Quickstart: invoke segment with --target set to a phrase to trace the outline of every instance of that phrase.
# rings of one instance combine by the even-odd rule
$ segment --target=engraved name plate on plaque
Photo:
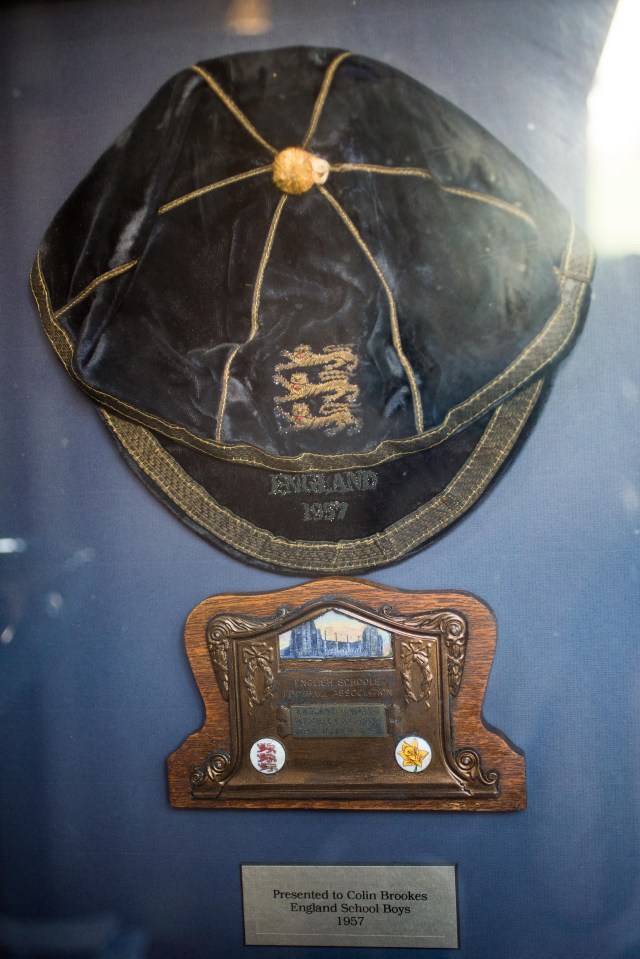
[[[217,596],[204,601],[190,614],[185,633],[187,650],[207,711],[205,724],[169,758],[170,795],[173,806],[220,808],[238,806],[341,808],[401,808],[465,810],[509,810],[525,808],[524,757],[494,730],[483,726],[481,708],[496,639],[495,619],[486,604],[462,592],[407,592],[351,579],[325,579],[269,594]]]

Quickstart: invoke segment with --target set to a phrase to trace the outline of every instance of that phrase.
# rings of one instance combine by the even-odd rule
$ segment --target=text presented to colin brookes
[[[458,948],[455,866],[349,865],[243,865],[242,871],[245,924],[245,941],[247,945],[307,945],[377,947]]]
[[[409,915],[411,910],[410,902],[426,902],[429,895],[425,892],[414,892],[410,890],[399,892],[384,890],[375,891],[364,889],[350,889],[345,892],[334,889],[302,891],[273,889],[274,899],[287,899],[290,910],[294,912],[338,914],[338,925],[363,925],[364,918],[352,918],[381,913],[396,915]]]

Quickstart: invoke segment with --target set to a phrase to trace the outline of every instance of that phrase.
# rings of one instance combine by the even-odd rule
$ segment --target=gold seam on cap
[[[486,429],[472,453],[453,479],[443,491],[426,504],[394,525],[394,534],[402,534],[403,554],[410,551],[426,538],[420,526],[427,517],[431,518],[428,536],[431,538],[446,529],[466,512],[480,496],[512,450],[542,391],[543,380],[532,383],[519,395],[495,411]],[[469,486],[466,481],[467,474],[472,473],[479,460],[488,456],[489,462]],[[511,427],[504,425],[504,418],[508,424],[512,411],[504,408],[512,403],[517,406]]]
[[[423,432],[423,415],[421,398],[413,370],[403,350],[399,328],[395,301],[391,290],[372,253],[358,231],[355,225],[339,203],[326,188],[319,186],[320,191],[333,207],[345,224],[368,259],[377,276],[387,296],[391,317],[391,327],[393,344],[399,359],[407,377],[411,390],[416,428],[419,433]]]
[[[272,250],[275,234],[285,202],[287,201],[287,195],[283,195],[280,199],[275,211],[266,240],[254,289],[252,305],[252,323],[249,341],[255,336],[258,328],[258,319],[262,286],[265,272],[270,255]]]
[[[178,426],[152,414],[138,409],[125,401],[85,383],[73,367],[73,358],[75,350],[75,344],[63,327],[56,321],[51,304],[49,291],[42,271],[40,251],[38,251],[31,275],[31,288],[45,332],[55,351],[67,372],[87,394],[102,403],[108,402],[113,410],[137,423],[141,426],[149,426],[202,452],[202,447],[189,443],[188,437],[198,440],[199,438],[183,427]],[[206,445],[213,445],[211,441],[200,441]]]
[[[505,435],[506,431],[501,429],[496,414],[505,408],[501,405],[493,415],[486,429],[473,452],[445,490],[449,490],[452,485],[457,483],[464,486],[464,499],[457,499],[457,505],[453,506],[447,503],[444,513],[445,519],[434,532],[439,532],[465,513],[482,492],[512,449],[539,397],[544,384],[544,380],[538,380],[528,386],[517,399],[524,400],[522,408],[517,411],[515,419],[515,427],[510,437]],[[485,475],[468,487],[462,482],[466,474],[473,470],[476,461],[495,442],[495,454],[499,461],[496,468],[492,469],[490,477]],[[411,515],[398,522],[396,529],[401,530],[408,526],[415,530]],[[413,537],[408,544],[409,549],[418,544],[422,537],[418,535]]]
[[[354,467],[379,465],[404,454],[430,448],[444,441],[485,412],[489,407],[501,402],[525,382],[537,374],[563,350],[575,330],[587,287],[587,281],[581,281],[580,290],[562,299],[561,303],[536,339],[555,334],[555,326],[569,314],[570,320],[568,330],[552,354],[545,358],[522,379],[512,384],[501,394],[493,398],[484,408],[474,408],[471,403],[504,378],[500,376],[450,412],[440,425],[419,437],[412,437],[406,440],[395,440],[385,441],[369,453],[322,456],[314,454],[303,454],[299,457],[281,457],[274,468],[269,461],[260,460],[251,455],[245,456],[234,446],[231,458],[246,465],[266,466],[275,469],[287,469],[300,472],[310,469],[340,469],[346,466]],[[471,405],[471,414],[465,419],[458,422],[453,414],[459,414]],[[572,233],[565,258],[570,256],[576,224],[572,224]],[[595,257],[591,246],[587,269],[591,272]],[[392,452],[386,456],[378,456],[377,452],[392,447]],[[519,357],[505,372],[513,371],[518,365]],[[430,440],[428,444],[423,441],[430,435]]]
[[[562,311],[562,293],[561,301],[549,320],[527,347],[500,375],[473,394],[464,404],[460,404],[459,409],[471,403],[475,403],[488,392],[494,389],[510,376],[517,367],[523,364],[529,355],[535,351],[539,344],[546,336],[555,319]],[[578,310],[574,306],[571,322],[566,336],[557,347],[553,353],[545,358],[544,362],[549,363],[558,355],[570,337],[577,321]],[[569,244],[565,255],[565,259],[571,255],[575,234],[575,225],[572,220]],[[491,401],[492,405],[501,402],[514,387],[510,387],[504,392]],[[457,429],[468,424],[469,420],[464,421],[457,425]],[[442,426],[446,424],[448,417],[444,418]]]
[[[121,406],[128,408],[126,412],[120,411],[120,415],[125,416],[140,428],[148,426],[149,419],[158,421],[168,427],[172,425],[150,414],[146,414],[113,396],[92,388],[85,384],[73,366],[73,358],[75,350],[75,344],[62,326],[55,321],[51,305],[49,291],[42,272],[40,251],[38,251],[30,276],[30,285],[45,333],[68,375],[86,392],[96,400],[100,395],[107,398],[112,404],[114,411]],[[143,420],[135,417],[135,412],[147,417]],[[196,450],[196,446],[183,439],[182,441]],[[182,427],[175,431],[187,433]],[[172,436],[168,429],[166,435]]]
[[[40,250],[33,267],[34,284],[32,288],[45,331],[66,370],[88,394],[135,421],[160,431],[192,448],[241,463],[279,470],[285,468],[296,471],[314,468],[332,470],[380,464],[412,451],[428,448],[441,442],[502,398],[495,399],[484,408],[474,409],[472,405],[478,394],[474,394],[448,414],[443,423],[422,435],[396,440],[386,440],[369,452],[350,454],[301,454],[296,457],[279,457],[275,463],[271,456],[245,444],[225,444],[199,437],[190,430],[138,409],[130,404],[83,382],[71,365],[75,346],[63,327],[56,322],[51,306],[48,289],[42,273]],[[586,278],[575,281],[576,289],[563,282],[561,303],[548,320],[541,332],[550,338],[555,336],[557,326],[564,331],[567,318],[571,320],[568,331],[552,354],[552,360],[564,348],[574,331],[588,286],[595,258],[593,249],[582,235],[575,252],[576,227],[572,220],[570,237],[560,273],[565,279],[586,261]],[[503,396],[518,389],[522,384],[536,375],[550,360],[543,354],[521,380],[511,384]],[[468,406],[472,406],[468,419],[458,424],[455,419]],[[496,385],[493,380],[483,388],[482,393]],[[509,369],[513,370],[518,364],[517,358]],[[509,371],[504,371],[499,380]],[[36,281],[40,292],[35,289]]]
[[[275,156],[278,151],[261,136],[256,129],[243,112],[232,99],[209,73],[198,65],[194,65],[190,68],[202,77],[208,85],[228,109],[251,136],[271,153]]]
[[[301,148],[306,148],[314,135],[332,83],[336,72],[338,68],[344,60],[351,56],[351,52],[347,51],[335,57],[328,67],[325,73],[320,91],[316,100],[307,132],[301,144]]]
[[[250,170],[207,185],[166,203],[157,210],[159,216],[191,200],[213,191],[253,177],[259,175],[271,172],[272,166],[268,165]]]
[[[231,366],[236,355],[242,346],[250,342],[257,332],[260,301],[262,285],[267,264],[270,256],[277,227],[284,205],[287,199],[286,193],[280,198],[272,219],[263,250],[253,293],[251,317],[251,327],[249,335],[244,344],[239,344],[232,350],[227,359],[224,369],[221,396],[218,409],[215,439],[220,442],[225,411],[230,371]]]
[[[441,184],[427,169],[408,167],[389,167],[377,165],[355,163],[333,164],[331,168],[331,173],[350,172],[367,172],[395,176],[418,177],[430,181],[440,190],[447,193],[472,199],[492,205],[523,220],[535,229],[538,229],[532,217],[519,207],[492,195],[470,190],[460,187],[452,187]]]
[[[114,434],[137,465],[161,491],[193,521],[227,545],[266,563],[275,563],[312,574],[333,569],[345,572],[374,567],[400,559],[415,546],[441,532],[470,508],[496,474],[515,444],[540,395],[544,381],[536,381],[496,410],[473,452],[451,482],[437,496],[384,531],[358,540],[315,543],[293,541],[274,535],[237,516],[222,506],[184,471],[162,447],[148,430],[101,409],[101,414]],[[473,482],[468,482],[469,473],[474,473]]]
[[[248,444],[223,444],[203,438],[185,428],[141,410],[85,383],[73,368],[74,343],[56,319],[90,293],[102,282],[134,266],[137,261],[132,261],[100,276],[57,313],[53,313],[47,288],[42,272],[39,252],[32,273],[32,288],[45,330],[59,358],[69,373],[94,398],[104,397],[115,410],[127,410],[124,415],[150,425],[194,448],[245,463],[276,469],[287,467],[293,469],[319,468],[340,469],[343,464],[372,465],[385,462],[411,450],[424,449],[442,441],[536,375],[563,350],[575,329],[593,266],[593,250],[589,248],[586,275],[582,275],[582,266],[585,260],[584,239],[576,256],[579,273],[572,269],[573,244],[576,226],[572,222],[572,234],[563,264],[561,284],[562,300],[543,328],[520,356],[496,378],[449,413],[441,425],[420,435],[397,440],[385,440],[376,448],[365,453],[329,455],[301,454],[296,457],[274,457],[258,449],[253,450]],[[428,171],[417,168],[387,167],[363,164],[340,164],[333,168],[338,173],[351,169],[400,175],[414,175],[429,179],[441,190],[490,203],[530,222],[529,216],[518,208],[487,194],[478,194],[459,188],[442,186]],[[505,392],[491,399],[483,409],[472,409],[468,418],[459,422],[451,414],[458,416],[512,374],[524,360],[528,358],[547,337],[553,342],[556,336],[556,326],[564,331],[567,318],[570,322],[568,332],[550,355],[534,357],[533,368],[525,372],[521,380],[509,384]],[[278,153],[256,131],[240,109],[203,68],[194,65],[193,70],[200,75],[249,133],[273,153]],[[323,88],[329,89],[328,76],[348,54],[341,54],[329,65],[323,81]],[[566,280],[574,280],[581,288],[572,290]],[[390,455],[379,455],[390,449]]]
[[[40,252],[38,251],[30,276],[30,287],[35,300],[44,330],[58,357],[69,374],[73,375],[70,366],[73,353],[73,344],[63,328],[54,322],[48,297],[48,291],[42,275],[40,264]]]
[[[53,312],[48,289],[42,273],[40,251],[37,252],[34,270],[40,289],[39,295],[32,285],[32,289],[48,336],[49,334],[48,327],[52,327],[57,336],[62,338],[64,357],[57,351],[66,369],[70,371],[74,349],[74,344],[71,338],[60,324],[56,320]]]
[[[474,409],[473,405],[490,390],[494,389],[518,367],[549,333],[558,317],[563,317],[567,309],[561,298],[561,303],[540,332],[529,345],[503,373],[451,411],[437,428],[433,430],[434,441],[428,445],[415,446],[414,449],[425,449],[444,441],[454,432],[462,429],[483,413],[486,409]],[[576,327],[585,290],[575,298],[570,324],[566,334],[552,354],[546,356],[540,366],[532,371],[523,379],[511,385],[499,395],[491,399],[488,405],[493,406],[503,401],[527,379],[539,372],[543,365],[551,363],[567,344]],[[571,261],[576,233],[575,224],[572,220],[569,243],[563,259],[563,267]],[[398,446],[397,451],[384,459],[370,460],[371,465],[377,465],[402,454],[403,450]],[[453,414],[459,414],[471,405],[472,409],[470,415],[465,419],[458,421]],[[595,256],[591,247],[587,269],[590,276],[593,267]],[[414,442],[420,437],[413,437]],[[399,444],[404,441],[394,441]],[[363,459],[363,466],[367,464]]]
[[[488,392],[495,388],[521,365],[530,353],[534,352],[539,343],[545,338],[556,318],[564,314],[562,298],[561,302],[549,321],[529,345],[503,373],[473,395],[466,401],[455,408],[458,414],[466,407],[471,406]],[[505,399],[527,379],[539,373],[543,365],[550,364],[564,348],[571,338],[577,324],[584,293],[576,297],[568,330],[554,352],[544,358],[543,362],[526,376],[489,401],[488,406],[494,406]],[[466,419],[459,421],[452,416],[453,410],[449,412],[438,429],[445,430],[451,423],[451,427],[440,442],[450,434],[467,426],[484,411],[473,409]],[[565,256],[565,262],[570,258],[576,233],[574,222],[572,220],[569,244]],[[589,270],[593,269],[594,251],[590,249]]]
[[[53,314],[54,320],[60,317],[92,293],[99,285],[128,271],[138,263],[138,259],[133,259],[98,276],[92,281],[79,293],[62,307]]]

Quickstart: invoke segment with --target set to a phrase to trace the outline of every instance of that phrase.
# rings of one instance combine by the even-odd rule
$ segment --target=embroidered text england
[[[277,495],[284,496],[290,494],[315,495],[356,492],[368,492],[376,489],[378,482],[377,473],[371,470],[360,470],[326,474],[322,473],[298,474],[291,474],[279,473],[271,476],[269,495]]]

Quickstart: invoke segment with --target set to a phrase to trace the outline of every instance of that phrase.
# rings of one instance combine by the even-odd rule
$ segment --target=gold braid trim
[[[324,187],[318,186],[320,191],[333,207],[343,221],[366,256],[375,272],[386,294],[390,311],[392,338],[393,344],[410,386],[413,404],[416,429],[418,433],[422,433],[424,428],[423,419],[422,403],[415,375],[403,349],[399,327],[396,307],[394,298],[388,283],[371,252],[352,221],[337,200]]]
[[[336,72],[339,67],[352,54],[348,51],[335,57],[328,67],[325,74],[321,88],[314,106],[309,126],[301,145],[305,149],[310,142],[316,131],[328,94]]]
[[[158,209],[158,214],[161,215],[181,205],[208,193],[216,190],[250,178],[259,175],[271,172],[272,167],[269,165],[250,170],[207,185],[166,203]]]
[[[95,291],[95,289],[103,283],[124,273],[133,268],[138,263],[138,259],[135,259],[116,267],[98,276],[92,281],[79,293],[65,305],[53,314],[54,319],[58,319],[67,312]]]
[[[390,563],[400,559],[420,544],[446,529],[475,503],[501,467],[515,444],[541,393],[544,381],[535,381],[497,409],[474,450],[464,465],[445,489],[431,500],[381,533],[355,540],[343,540],[336,543],[295,541],[276,536],[235,515],[221,505],[186,473],[163,448],[149,431],[105,410],[99,410],[113,433],[139,468],[159,490],[199,527],[234,549],[264,562],[277,564],[311,574],[333,571],[346,573]]]
[[[193,65],[191,69],[203,78],[207,84],[248,133],[270,153],[276,155],[278,151],[262,137],[240,108],[207,71],[198,65]]]
[[[416,177],[431,181],[440,191],[486,203],[521,219],[533,228],[537,230],[536,224],[532,217],[518,206],[491,195],[470,190],[460,187],[447,186],[442,184],[428,171],[422,168],[402,167],[389,167],[377,165],[354,163],[335,164],[331,168],[331,173],[358,172],[366,172],[393,176]]]
[[[252,340],[258,329],[260,300],[263,281],[266,268],[271,252],[277,227],[283,208],[288,197],[285,193],[279,201],[272,219],[263,250],[253,293],[250,334],[244,344],[239,344],[229,353],[224,369],[221,394],[217,417],[216,440],[220,441],[221,437],[227,397],[229,379],[231,366],[240,348]]]
[[[72,367],[74,343],[55,318],[38,254],[31,273],[31,287],[46,334],[68,373],[91,395],[104,405],[135,422],[151,427],[189,447],[246,465],[301,472],[309,469],[333,470],[371,466],[386,462],[402,454],[428,448],[446,440],[452,434],[521,387],[526,380],[533,378],[566,347],[575,331],[593,270],[595,258],[594,251],[582,233],[572,223],[570,236],[559,275],[561,294],[561,302],[536,338],[526,349],[525,363],[521,365],[522,354],[496,378],[449,412],[442,423],[420,435],[397,440],[386,440],[369,452],[346,454],[309,454],[275,457],[247,444],[230,444],[200,437],[186,428],[139,409],[114,396],[89,386],[80,379]]]

